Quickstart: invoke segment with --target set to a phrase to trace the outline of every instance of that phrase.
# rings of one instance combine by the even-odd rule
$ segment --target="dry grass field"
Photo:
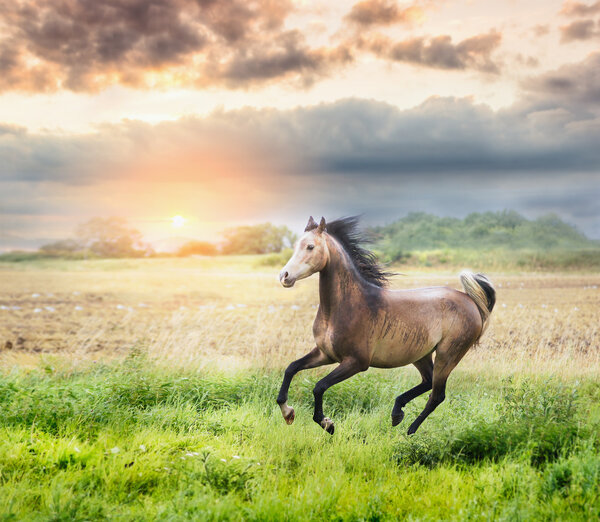
[[[40,358],[58,356],[76,364],[81,361],[121,357],[136,349],[170,365],[201,368],[215,366],[222,368],[279,368],[312,348],[311,327],[318,303],[317,276],[301,282],[292,289],[283,289],[275,278],[279,267],[260,267],[254,257],[241,258],[230,257],[209,259],[116,260],[68,262],[63,261],[15,268],[8,265],[0,268],[0,364],[5,367],[12,365],[37,365]],[[484,369],[507,373],[522,372],[572,374],[597,374],[600,367],[600,274],[491,274],[498,291],[498,300],[490,327],[480,345],[472,350],[460,366],[464,370]],[[414,288],[423,286],[444,285],[460,288],[457,273],[410,271],[393,279],[393,288]]]

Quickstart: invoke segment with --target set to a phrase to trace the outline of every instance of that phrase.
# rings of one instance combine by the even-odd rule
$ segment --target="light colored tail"
[[[489,322],[489,318],[495,304],[496,298],[496,292],[489,278],[483,274],[479,273],[475,274],[466,270],[461,273],[459,277],[465,292],[473,299],[479,310],[482,320],[483,326],[479,338],[484,334]]]

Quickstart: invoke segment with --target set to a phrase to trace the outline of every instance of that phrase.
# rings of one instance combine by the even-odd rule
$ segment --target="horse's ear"
[[[317,232],[320,233],[322,233],[326,228],[326,221],[324,217],[322,217],[320,222],[317,228]]]
[[[313,230],[318,227],[317,223],[315,221],[312,216],[310,216],[308,222],[307,226],[306,224],[305,232],[307,232]]]

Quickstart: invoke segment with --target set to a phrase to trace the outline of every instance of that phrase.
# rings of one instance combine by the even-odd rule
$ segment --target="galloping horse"
[[[396,398],[392,413],[392,425],[397,426],[404,417],[402,407],[418,396],[432,389],[424,410],[409,427],[408,434],[413,434],[430,413],[444,400],[446,383],[449,375],[470,347],[478,341],[485,330],[495,302],[495,289],[486,276],[465,271],[459,276],[465,292],[446,287],[438,287],[409,290],[390,290],[385,288],[389,275],[378,264],[374,255],[360,246],[362,240],[356,216],[327,223],[323,217],[318,225],[311,216],[304,233],[295,246],[294,253],[279,275],[280,283],[287,288],[316,272],[320,272],[319,289],[320,303],[313,329],[316,347],[305,356],[291,363],[286,370],[277,400],[286,423],[291,424],[295,417],[294,409],[287,404],[289,386],[294,375],[302,370],[339,362],[334,370],[318,382],[314,389],[314,421],[330,434],[334,434],[334,422],[323,414],[323,394],[330,387],[370,367],[391,368],[413,364],[421,374],[422,382]]]

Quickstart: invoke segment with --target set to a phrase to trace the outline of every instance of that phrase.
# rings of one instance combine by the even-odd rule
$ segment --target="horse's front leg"
[[[334,363],[331,359],[322,352],[316,346],[313,350],[303,357],[291,363],[285,371],[283,381],[278,395],[277,402],[281,409],[283,417],[288,424],[292,424],[295,417],[294,409],[287,404],[289,387],[295,374],[302,370],[313,368],[324,365]]]
[[[325,377],[317,382],[313,391],[315,402],[315,406],[313,420],[329,433],[334,434],[334,423],[330,418],[324,417],[323,410],[323,395],[326,390],[332,386],[344,380],[349,378],[358,373],[368,369],[369,364],[358,360],[354,358],[348,358],[343,360],[338,367]]]

